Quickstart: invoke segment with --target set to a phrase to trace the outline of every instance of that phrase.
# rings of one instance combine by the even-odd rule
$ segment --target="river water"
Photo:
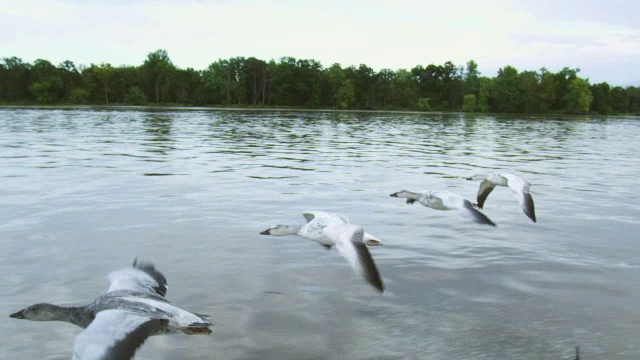
[[[168,299],[177,306],[210,316],[215,325],[211,336],[162,335],[149,338],[138,352],[137,359],[573,359],[578,345],[583,359],[640,359],[640,148],[640,119],[635,117],[581,118],[503,117],[450,114],[154,109],[35,109],[5,108],[0,110],[0,309],[0,359],[70,359],[74,337],[82,330],[68,323],[21,321],[7,316],[32,303],[45,301],[69,306],[88,303],[108,289],[107,273],[130,266],[135,257],[154,263],[169,279]],[[358,277],[335,251],[296,237],[266,237],[258,233],[273,224],[304,224],[304,210],[327,210],[345,215],[385,243],[370,249],[386,285],[382,296]],[[523,214],[508,188],[495,188],[483,210],[498,226],[480,226],[452,212],[438,211],[388,196],[397,190],[447,190],[473,200],[479,184],[464,177],[493,170],[513,170],[529,180],[539,222],[533,223]]]

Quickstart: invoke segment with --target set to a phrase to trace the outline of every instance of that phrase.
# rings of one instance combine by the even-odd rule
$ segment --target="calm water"
[[[77,110],[0,109],[0,315],[0,358],[69,359],[78,328],[66,323],[38,323],[10,319],[7,315],[40,300],[69,305],[87,304],[107,289],[106,273],[129,266],[136,256],[155,263],[169,280],[168,299],[180,307],[211,315],[215,325],[212,336],[163,335],[149,338],[138,353],[138,359],[389,359],[412,358],[449,359],[573,359],[575,345],[581,346],[583,359],[640,359],[640,162],[639,158],[640,118],[522,119],[433,114],[308,112]],[[382,296],[357,277],[338,253],[296,237],[268,237],[257,234],[274,223],[303,224],[302,211],[318,209],[340,212],[384,241],[384,246],[371,249],[387,288]],[[495,169],[513,169],[529,178],[539,221],[531,224],[507,189],[497,187],[485,205],[485,213],[498,224],[497,229],[475,224],[455,214],[406,204],[388,194],[401,190],[447,190],[474,199],[478,184],[463,177]]]

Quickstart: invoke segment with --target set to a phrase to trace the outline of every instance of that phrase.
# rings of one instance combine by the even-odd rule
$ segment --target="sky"
[[[337,62],[344,67],[365,64],[378,71],[384,68],[395,70],[412,68],[418,65],[443,64],[447,61],[463,66],[470,60],[475,60],[482,75],[494,78],[500,68],[510,65],[521,71],[528,70],[537,71],[543,67],[555,72],[567,67],[580,69],[579,75],[592,83],[607,82],[612,85],[640,87],[640,1],[626,0],[510,0],[323,0],[57,0],[0,0],[0,58],[16,56],[30,63],[39,58],[57,64],[69,59],[77,65],[109,63],[114,66],[142,64],[149,53],[159,49],[166,49],[173,63],[180,68],[204,69],[217,60],[240,56],[269,60],[289,56],[299,59],[315,59],[327,67]]]

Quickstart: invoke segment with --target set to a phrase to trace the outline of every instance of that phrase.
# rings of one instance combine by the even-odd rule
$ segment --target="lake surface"
[[[215,325],[211,336],[162,335],[149,338],[138,352],[138,359],[574,359],[574,346],[580,346],[583,359],[640,359],[640,118],[520,118],[447,114],[210,110],[0,109],[0,315],[0,359],[69,359],[74,337],[82,330],[68,323],[19,321],[7,315],[41,300],[66,305],[86,304],[106,291],[108,272],[130,266],[135,257],[152,262],[168,277],[168,299],[180,308],[211,315]],[[370,248],[387,288],[382,296],[358,277],[336,251],[296,237],[266,237],[258,233],[273,224],[304,224],[304,210],[327,210],[343,214],[382,240],[385,246]],[[517,171],[529,180],[539,222],[528,220],[507,188],[495,188],[483,210],[498,226],[480,226],[452,212],[438,211],[388,196],[397,190],[447,190],[474,200],[479,183],[465,180],[471,174],[503,169]]]

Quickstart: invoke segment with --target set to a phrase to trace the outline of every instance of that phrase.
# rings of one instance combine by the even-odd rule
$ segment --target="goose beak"
[[[473,180],[473,178],[471,177],[467,177],[466,180]]]
[[[268,230],[265,230],[259,233],[262,235],[270,235],[270,229],[266,229]]]
[[[397,193],[398,194],[397,192],[395,193],[390,194],[390,197],[398,197]]]
[[[24,310],[21,310],[21,311],[14,313],[10,315],[11,318],[22,319],[26,318],[25,317],[24,314]]]

